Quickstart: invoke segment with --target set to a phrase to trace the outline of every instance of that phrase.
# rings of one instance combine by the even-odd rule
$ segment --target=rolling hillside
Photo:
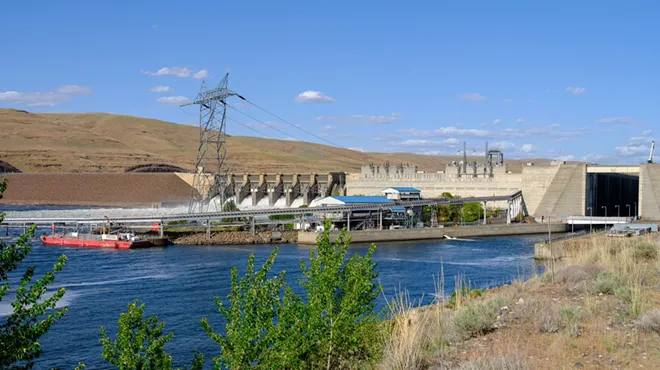
[[[197,127],[144,118],[102,113],[60,114],[41,114],[12,109],[0,109],[0,159],[25,172],[123,172],[129,166],[152,163],[161,163],[179,166],[191,171],[195,160],[199,134]],[[252,137],[234,136],[228,138],[229,158],[232,172],[311,172],[335,171],[358,172],[360,166],[371,162],[379,164],[389,161],[393,164],[401,162],[418,165],[420,170],[431,171],[439,170],[453,158],[401,153],[367,153],[312,143],[276,140]],[[511,170],[520,171],[520,161],[508,161]]]

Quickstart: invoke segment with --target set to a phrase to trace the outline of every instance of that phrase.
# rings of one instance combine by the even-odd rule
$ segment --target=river
[[[219,347],[205,333],[200,324],[201,317],[207,317],[218,332],[223,330],[223,321],[214,304],[214,296],[226,297],[230,286],[230,269],[236,265],[244,273],[249,253],[255,253],[259,266],[273,250],[272,246],[169,247],[140,250],[105,250],[43,246],[35,240],[33,250],[25,264],[35,264],[38,277],[53,265],[60,254],[67,254],[68,262],[63,271],[58,274],[53,288],[66,287],[66,294],[60,305],[69,307],[69,312],[50,329],[41,342],[45,353],[39,360],[37,368],[44,369],[55,367],[72,370],[79,361],[85,362],[90,369],[108,368],[101,358],[99,327],[105,326],[111,335],[115,335],[118,316],[134,298],[146,303],[147,314],[156,315],[166,323],[166,332],[174,331],[174,338],[166,347],[178,367],[189,362],[195,349],[200,348],[208,358],[218,355]],[[542,236],[526,236],[476,239],[472,241],[450,240],[402,243],[382,243],[377,246],[374,257],[385,296],[391,298],[397,290],[406,289],[411,298],[427,303],[431,303],[435,295],[435,281],[444,269],[446,288],[445,294],[453,289],[455,276],[463,276],[474,287],[480,288],[504,284],[516,278],[529,276],[534,270],[533,246]],[[282,245],[274,267],[275,271],[286,270],[288,282],[297,288],[296,279],[300,276],[299,261],[308,257],[311,248],[294,245]],[[369,245],[352,245],[348,253],[365,253]],[[10,310],[8,296],[0,305],[0,315],[6,315]],[[379,309],[385,306],[385,298],[379,297]]]

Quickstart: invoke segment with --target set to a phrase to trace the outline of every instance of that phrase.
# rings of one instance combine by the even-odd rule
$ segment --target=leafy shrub
[[[376,360],[381,347],[380,318],[375,312],[375,300],[379,292],[375,280],[378,276],[374,271],[375,265],[371,260],[374,249],[373,245],[365,256],[354,255],[349,260],[345,259],[350,241],[344,230],[335,243],[330,243],[329,234],[330,226],[327,220],[325,230],[317,240],[317,251],[311,250],[308,265],[301,261],[302,278],[298,281],[305,291],[304,297],[297,296],[284,280],[285,272],[270,278],[268,276],[277,254],[276,248],[258,272],[254,271],[254,255],[250,256],[246,275],[239,280],[236,268],[232,269],[232,285],[226,306],[218,297],[215,302],[226,321],[226,335],[214,333],[206,317],[201,321],[208,334],[221,346],[221,355],[213,359],[217,368],[241,369],[250,368],[268,369],[285,368],[338,368],[363,367]]]
[[[55,310],[56,304],[65,294],[65,288],[58,288],[53,295],[47,298],[43,297],[49,286],[54,280],[57,272],[62,270],[67,260],[66,256],[61,255],[51,271],[46,272],[42,278],[33,283],[35,269],[34,265],[28,267],[20,280],[20,284],[15,290],[15,299],[11,304],[13,310],[0,325],[0,369],[33,369],[35,360],[43,353],[39,340],[50,328],[50,327],[67,312],[67,308]],[[10,273],[15,272],[31,251],[32,247],[29,243],[29,239],[34,237],[36,227],[32,226],[12,244],[8,245],[0,239],[0,302],[9,291],[10,286],[7,281]],[[7,180],[0,181],[0,199],[7,186]],[[0,224],[4,218],[4,214],[0,212]]]
[[[569,336],[573,337],[577,337],[579,334],[579,326],[581,318],[581,309],[578,307],[564,306],[560,311],[560,313],[565,322],[567,332]]]
[[[467,287],[457,291],[453,291],[448,300],[447,301],[447,306],[450,308],[456,308],[457,304],[457,295],[464,298],[471,299],[477,298],[482,296],[485,290],[479,289],[472,289]]]
[[[604,272],[599,273],[596,280],[596,285],[599,292],[605,294],[615,294],[615,291],[624,285],[624,280],[612,273],[607,271],[602,271]]]
[[[117,339],[113,342],[106,333],[105,328],[101,327],[101,338],[100,342],[103,346],[102,356],[105,361],[121,370],[131,370],[135,369],[150,370],[165,370],[172,369],[172,358],[162,347],[173,337],[172,333],[163,336],[164,322],[160,322],[156,316],[151,316],[144,320],[144,314],[145,304],[139,305],[137,300],[128,305],[127,313],[121,313],[118,323]],[[202,370],[204,362],[204,356],[196,351],[191,370]]]
[[[500,295],[490,300],[469,304],[456,311],[453,319],[453,323],[460,337],[466,339],[477,335],[486,333],[491,331],[496,319],[499,314],[502,307],[507,305],[509,301],[506,297]]]

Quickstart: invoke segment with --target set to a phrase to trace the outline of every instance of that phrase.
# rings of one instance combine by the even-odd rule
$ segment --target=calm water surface
[[[36,240],[27,263],[36,265],[40,274],[50,268],[61,253],[68,256],[67,267],[56,277],[56,287],[66,287],[67,293],[61,303],[69,308],[69,312],[53,326],[42,342],[45,354],[38,362],[38,368],[60,367],[71,370],[81,360],[91,369],[109,368],[102,362],[99,328],[105,325],[111,335],[115,335],[117,319],[128,303],[138,299],[146,304],[148,314],[157,316],[166,323],[166,332],[173,331],[174,337],[167,347],[177,366],[189,363],[195,348],[200,348],[208,358],[218,355],[218,347],[204,332],[200,324],[201,317],[207,317],[218,332],[222,331],[224,323],[214,304],[214,296],[226,297],[230,286],[230,269],[236,265],[243,273],[249,253],[255,252],[259,264],[266,260],[273,246],[171,247],[159,249],[133,250],[101,250],[43,246]],[[392,297],[397,290],[406,289],[411,297],[429,304],[434,298],[435,292],[434,281],[444,268],[446,291],[452,290],[456,276],[462,275],[476,287],[500,285],[522,276],[528,276],[534,269],[533,244],[543,237],[529,236],[476,239],[472,241],[440,241],[378,244],[374,257],[380,280],[387,296]],[[273,270],[286,270],[289,283],[297,287],[296,279],[300,276],[299,261],[308,257],[310,248],[296,245],[282,245]],[[353,245],[348,252],[361,254],[367,251],[369,245]],[[10,308],[7,301],[0,303],[0,315],[6,315]],[[380,297],[379,308],[384,306],[385,299]]]

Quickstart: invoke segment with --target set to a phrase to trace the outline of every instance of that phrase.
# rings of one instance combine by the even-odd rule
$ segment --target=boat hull
[[[155,246],[152,242],[148,240],[131,241],[121,240],[103,240],[85,239],[69,237],[51,236],[41,236],[41,239],[44,245],[59,246],[81,247],[90,248],[103,248],[126,249],[146,248]]]

